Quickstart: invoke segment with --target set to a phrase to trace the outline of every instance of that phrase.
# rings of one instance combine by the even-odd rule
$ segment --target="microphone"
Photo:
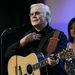
[[[8,30],[12,30],[12,28],[8,28],[4,30],[1,35],[0,38],[2,38],[2,37]]]
[[[3,37],[5,33],[8,33],[6,32],[12,30],[12,28],[8,28],[4,30],[1,34],[0,39],[1,51],[1,75],[3,75]]]

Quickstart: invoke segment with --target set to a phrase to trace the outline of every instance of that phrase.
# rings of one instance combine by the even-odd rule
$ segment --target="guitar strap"
[[[58,37],[60,32],[59,30],[56,30],[54,33],[52,38],[50,38],[49,43],[47,48],[48,56],[50,56],[50,54],[54,52],[56,48],[58,41],[59,41]]]

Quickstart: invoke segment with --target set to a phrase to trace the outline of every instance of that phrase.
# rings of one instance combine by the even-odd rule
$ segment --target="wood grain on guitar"
[[[38,54],[33,53],[29,54],[29,55],[25,57],[19,56],[16,55],[11,57],[8,63],[8,75],[41,75],[40,68],[41,68],[47,65],[48,63],[48,59],[46,58],[45,60],[44,58],[42,54],[43,53]],[[68,50],[63,50],[63,51],[55,55],[53,56],[55,57],[49,57],[53,59],[67,58],[72,56],[73,54],[71,49],[66,49]],[[39,61],[39,54],[42,59],[43,60]]]

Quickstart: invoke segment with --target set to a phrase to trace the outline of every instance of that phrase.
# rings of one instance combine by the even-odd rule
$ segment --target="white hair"
[[[32,4],[30,7],[30,9],[36,6],[38,6],[42,7],[45,12],[48,13],[49,17],[48,15],[48,23],[52,22],[51,21],[51,13],[50,8],[46,5],[42,3],[35,3],[37,4]]]

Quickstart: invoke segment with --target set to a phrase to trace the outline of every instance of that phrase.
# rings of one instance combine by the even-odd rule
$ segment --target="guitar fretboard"
[[[39,63],[33,65],[33,70],[35,70],[44,66],[48,64],[48,59],[44,59],[46,60],[43,60]]]

